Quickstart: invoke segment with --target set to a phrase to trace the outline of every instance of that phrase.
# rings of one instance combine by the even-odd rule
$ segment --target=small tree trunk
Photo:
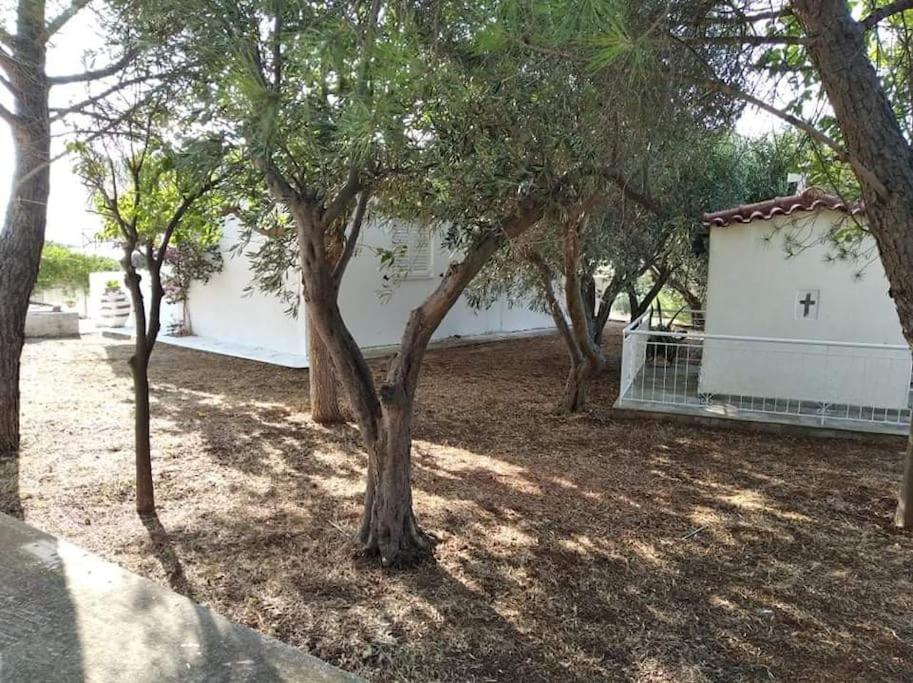
[[[151,417],[148,372],[148,360],[145,356],[145,352],[140,353],[139,348],[129,361],[132,373],[134,386],[134,403],[135,458],[136,478],[136,509],[140,515],[150,515],[155,513],[155,506],[151,459],[150,421]]]
[[[122,263],[126,271],[125,282],[131,295],[134,319],[134,352],[129,361],[134,385],[134,414],[136,489],[136,510],[141,515],[151,515],[155,513],[154,493],[151,463],[151,454],[150,421],[151,417],[148,372],[149,359],[151,354],[151,344],[147,337],[147,323],[144,300],[140,284],[141,279],[132,264],[132,256],[136,243],[128,243],[125,247],[125,254]],[[161,298],[155,296],[155,280],[153,277],[153,299],[152,306],[154,315],[153,326],[157,335],[158,316],[154,309]]]
[[[358,537],[362,550],[366,555],[379,557],[383,566],[402,566],[414,564],[430,557],[435,541],[420,529],[413,511],[411,491],[411,417],[413,409],[413,399],[403,399],[401,405],[385,406],[377,443],[369,444],[369,465],[363,514]]]
[[[319,334],[315,325],[309,315],[308,324],[308,349],[310,405],[312,418],[315,422],[322,424],[332,424],[345,422],[345,417],[341,409],[335,370],[332,359],[326,346]]]
[[[577,363],[572,365],[568,373],[564,390],[558,409],[560,413],[577,413],[586,410],[588,394],[593,381],[601,372],[605,365],[595,364],[591,360],[584,359]]]
[[[901,484],[898,503],[895,514],[895,526],[905,528],[913,528],[913,424],[911,424],[911,432],[908,438],[908,442],[905,457],[903,477]]]

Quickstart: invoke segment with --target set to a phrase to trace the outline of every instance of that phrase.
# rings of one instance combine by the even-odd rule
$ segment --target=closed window
[[[397,225],[392,231],[392,244],[395,255],[395,268],[402,279],[427,279],[432,277],[433,236],[428,230],[414,225]]]

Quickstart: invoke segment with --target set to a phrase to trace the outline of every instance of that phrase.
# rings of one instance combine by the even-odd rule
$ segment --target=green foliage
[[[694,254],[694,242],[701,238],[703,213],[770,198],[787,193],[787,173],[793,169],[797,154],[794,140],[790,137],[750,139],[710,131],[670,142],[661,155],[653,159],[648,185],[653,197],[667,209],[657,216],[616,195],[594,210],[582,235],[580,273],[605,284],[617,274],[640,295],[652,286],[651,269],[672,269],[678,282],[701,299],[706,281],[706,256]],[[484,307],[500,296],[546,311],[546,303],[541,297],[537,272],[525,261],[510,253],[495,259],[473,286],[470,294],[473,305]],[[536,250],[546,261],[557,278],[563,271],[561,245],[557,223],[546,221],[523,244]]]
[[[61,288],[67,291],[87,291],[89,286],[89,274],[93,272],[117,270],[119,266],[115,260],[104,256],[83,253],[66,246],[52,242],[47,242],[43,248],[38,278],[35,286],[37,290],[56,288]]]
[[[78,143],[71,146],[77,154],[76,171],[93,193],[94,206],[104,222],[98,238],[126,245],[141,254],[149,266],[163,247],[174,246],[172,250],[162,252],[161,257],[172,256],[171,297],[183,298],[194,273],[206,278],[221,265],[210,253],[220,240],[225,200],[216,189],[219,174],[224,173],[225,153],[220,139],[209,136],[187,140],[166,141],[163,135],[167,120],[151,114],[141,139],[135,127],[121,137],[113,136],[100,145]]]
[[[94,191],[95,210],[103,217],[103,227],[98,238],[110,241],[123,241],[123,222],[136,232],[138,245],[156,247],[185,198],[199,191],[200,187],[209,180],[221,161],[222,148],[211,140],[194,141],[181,149],[153,140],[148,147],[136,152],[121,150],[112,153],[105,149],[77,146],[73,148],[80,154],[76,171]],[[173,243],[180,244],[189,241],[197,241],[204,245],[219,242],[223,199],[214,192],[207,192],[184,211],[172,237]],[[107,199],[116,199],[118,217],[107,203]]]

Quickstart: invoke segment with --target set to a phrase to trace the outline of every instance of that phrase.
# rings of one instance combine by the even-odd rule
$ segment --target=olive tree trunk
[[[385,567],[409,564],[430,556],[434,540],[421,530],[414,513],[412,500],[411,427],[418,379],[424,354],[434,332],[470,282],[500,246],[541,219],[544,203],[541,199],[525,198],[497,227],[478,239],[460,262],[451,264],[434,291],[411,313],[403,334],[398,353],[390,363],[384,380],[378,388],[362,353],[343,320],[338,305],[338,270],[330,267],[324,241],[327,224],[338,217],[333,210],[317,204],[294,189],[268,159],[258,158],[257,162],[274,197],[288,208],[293,218],[298,238],[302,283],[311,322],[330,353],[338,378],[344,389],[368,454],[369,461],[362,518],[356,539],[364,555],[378,558]],[[354,196],[358,187],[347,187],[328,207],[345,207],[347,195]],[[345,243],[348,251],[356,235],[351,231]]]
[[[388,405],[384,407],[377,441],[368,447],[369,460],[363,513],[357,540],[363,551],[377,555],[385,566],[413,564],[429,554],[433,548],[434,540],[420,529],[413,510],[411,476],[411,423],[414,406],[414,397],[397,406]]]
[[[593,381],[602,371],[605,367],[595,364],[586,358],[570,367],[558,410],[563,413],[576,413],[585,411],[587,407],[587,401],[590,387]]]
[[[862,188],[868,226],[876,241],[906,341],[913,345],[913,151],[904,137],[878,76],[868,56],[865,38],[865,26],[853,18],[845,0],[793,0],[793,9],[809,38],[808,49],[834,111],[856,176]],[[895,522],[900,527],[913,528],[913,442],[907,451]]]
[[[330,354],[309,314],[307,331],[308,339],[308,371],[310,406],[312,419],[316,422],[322,424],[335,424],[345,422],[345,417],[341,408],[335,369]]]

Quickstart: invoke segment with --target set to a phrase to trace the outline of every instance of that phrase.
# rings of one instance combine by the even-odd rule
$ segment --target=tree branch
[[[809,41],[808,37],[800,36],[768,36],[746,35],[733,35],[729,36],[705,36],[681,38],[684,42],[707,44],[738,45],[764,46],[771,45],[807,45]]]
[[[357,170],[354,164],[351,164],[346,182],[343,187],[332,200],[324,211],[321,217],[321,222],[325,225],[329,225],[342,215],[346,208],[361,188]]]
[[[836,141],[823,133],[812,125],[801,119],[777,108],[757,97],[715,79],[709,79],[703,82],[704,87],[741,99],[764,111],[773,115],[808,134],[811,138],[835,151],[839,159],[847,162],[876,189],[879,194],[885,195],[887,190],[870,169],[857,160],[851,157],[846,149]]]
[[[49,109],[54,114],[50,117],[51,122],[57,121],[72,113],[81,113],[84,109],[100,102],[116,92],[130,86],[147,80],[147,76],[143,75],[117,83],[98,93],[67,107],[53,108]],[[163,86],[159,85],[149,95],[153,94],[157,90]],[[135,106],[130,109],[135,109]]]
[[[664,207],[653,197],[645,193],[640,192],[633,188],[629,181],[620,171],[613,169],[605,169],[602,174],[604,178],[614,183],[622,192],[626,197],[657,216],[661,216],[664,212]]]
[[[73,0],[70,6],[64,10],[47,24],[44,34],[44,39],[47,40],[63,28],[65,24],[69,21],[81,10],[89,4],[90,0]]]
[[[876,27],[881,21],[894,15],[908,10],[913,9],[913,0],[896,0],[886,5],[874,10],[860,22],[865,30],[870,30]]]
[[[571,329],[580,352],[594,367],[601,367],[603,360],[599,350],[594,343],[582,298],[579,271],[581,253],[580,244],[581,231],[587,220],[588,203],[579,205],[574,214],[565,219],[562,229],[562,252],[565,286],[564,286],[566,307],[571,323]]]
[[[1,74],[0,75],[0,84],[14,97],[19,97],[19,90],[13,85],[11,81]]]
[[[124,69],[137,55],[137,51],[129,50],[115,62],[105,67],[98,69],[90,70],[78,73],[48,77],[48,82],[51,86],[75,83],[96,80],[114,75]]]
[[[362,225],[366,212],[368,200],[370,196],[368,190],[363,190],[358,201],[352,223],[352,226],[347,236],[343,251],[334,267],[332,277],[338,287],[346,268],[354,253],[359,237]]]
[[[0,104],[0,119],[4,120],[12,127],[18,127],[20,121],[19,117],[7,108],[4,105]]]
[[[215,188],[228,177],[228,173],[224,173],[215,176],[211,176],[209,180],[194,192],[184,197],[181,203],[166,227],[159,247],[155,256],[155,269],[160,272],[164,260],[166,251],[174,232],[187,212],[193,204]]]
[[[5,71],[9,72],[16,67],[18,63],[16,59],[15,59],[0,46],[0,68],[4,69]]]
[[[703,21],[696,23],[707,23],[733,25],[747,24],[784,18],[793,15],[792,9],[787,7],[779,10],[773,10],[751,14],[747,14],[736,9],[732,15],[712,15],[705,17]]]
[[[607,286],[606,286],[600,299],[600,304],[595,318],[594,331],[597,340],[601,339],[603,330],[608,321],[611,311],[612,306],[619,295],[624,288],[627,279],[620,271],[613,274],[612,278]]]
[[[501,220],[496,227],[484,234],[468,251],[461,261],[451,264],[435,290],[416,308],[412,311],[402,337],[398,353],[390,363],[384,384],[381,388],[381,396],[384,400],[391,401],[414,395],[422,360],[432,335],[468,285],[505,241],[518,236],[540,220],[544,214],[545,203],[541,198],[524,197],[515,210]]]
[[[15,41],[15,37],[4,27],[0,26],[0,43],[7,46],[11,48],[14,46]]]
[[[556,327],[564,341],[571,359],[572,365],[576,365],[582,361],[582,354],[557,300],[552,283],[554,279],[553,274],[539,252],[528,248],[525,252],[526,259],[534,266],[538,276],[540,288]]]

